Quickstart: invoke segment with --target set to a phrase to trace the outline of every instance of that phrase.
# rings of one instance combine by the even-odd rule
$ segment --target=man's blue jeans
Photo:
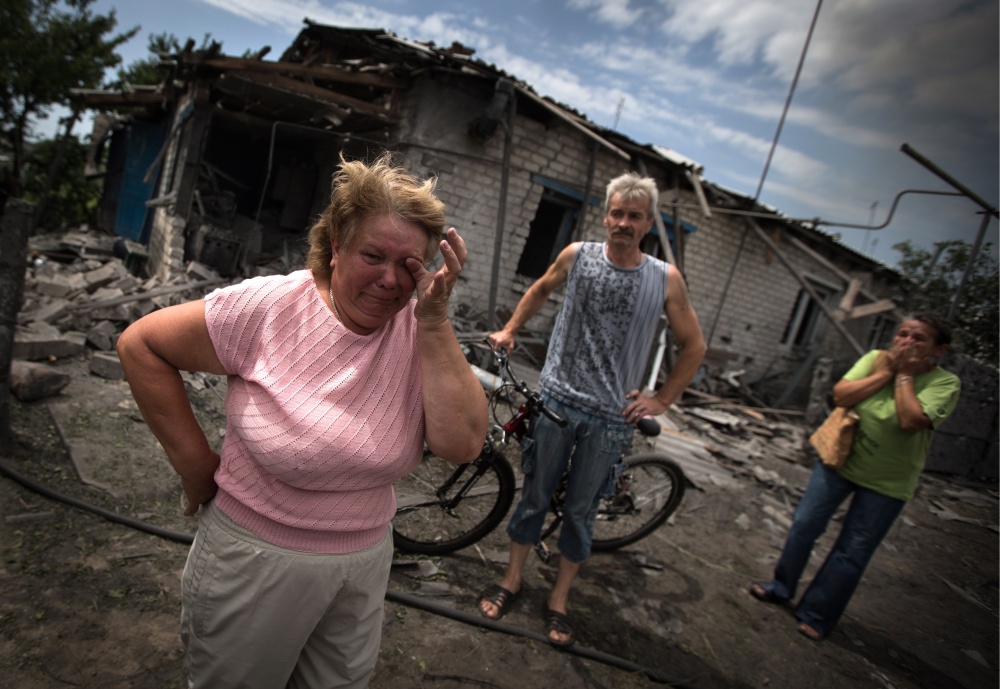
[[[546,517],[551,499],[572,457],[564,516],[558,542],[560,555],[575,563],[583,563],[590,556],[593,530],[601,494],[608,482],[612,467],[632,443],[633,427],[628,423],[608,420],[586,413],[543,394],[546,406],[569,421],[563,429],[542,414],[534,420],[531,435],[522,440],[522,468],[525,475],[521,498],[507,527],[507,532],[513,541],[522,544],[533,544],[537,542]]]
[[[823,635],[828,634],[835,626],[853,594],[870,559],[904,506],[905,501],[887,496],[857,485],[841,476],[837,471],[817,462],[805,492],[794,514],[793,522],[771,584],[775,597],[786,600],[793,598],[815,542],[825,530],[829,521],[842,502],[853,492],[853,498],[843,521],[841,531],[833,547],[796,607],[795,616]]]

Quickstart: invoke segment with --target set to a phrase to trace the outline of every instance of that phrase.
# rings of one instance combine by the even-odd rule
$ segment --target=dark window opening
[[[646,254],[667,262],[667,259],[655,225],[652,230],[643,237],[640,244],[641,251]],[[676,251],[672,241],[668,238],[671,243],[671,250]]]
[[[529,226],[529,234],[517,266],[517,273],[529,278],[536,279],[542,276],[561,251],[571,240],[579,202],[550,189],[545,189],[534,217]]]
[[[869,334],[868,349],[886,349],[891,342],[899,324],[897,320],[891,316],[884,314],[877,314]]]
[[[810,346],[820,340],[825,333],[826,317],[822,308],[805,289],[800,289],[799,293],[783,334],[781,344],[792,347]],[[833,289],[813,282],[811,286],[824,303],[829,303],[836,293]]]

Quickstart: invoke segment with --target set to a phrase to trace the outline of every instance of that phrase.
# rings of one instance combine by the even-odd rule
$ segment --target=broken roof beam
[[[284,100],[297,99],[301,102],[310,104],[313,109],[318,105],[337,110],[345,117],[351,112],[375,117],[385,122],[394,121],[394,117],[381,106],[290,78],[274,74],[235,73],[231,72],[222,76],[216,84],[217,88],[227,93],[238,96],[264,96]]]
[[[694,189],[697,199],[702,211],[703,216],[707,219],[712,217],[712,213],[702,186],[698,174],[689,168],[685,168],[685,176]]]
[[[791,243],[809,256],[818,263],[822,265],[835,274],[847,285],[849,290],[851,284],[854,279],[831,262],[809,247],[796,237],[787,234],[787,236]],[[857,292],[872,302],[879,303],[880,298],[874,295],[862,287],[859,281]],[[902,319],[902,314],[897,311],[894,315],[898,318]],[[853,297],[849,303],[853,306]],[[847,310],[843,305],[840,307]]]
[[[752,218],[745,218],[746,223],[800,284],[826,316],[829,321],[860,357],[866,351],[848,331],[833,311],[817,293],[814,287],[805,278],[789,261],[775,243]]]
[[[845,320],[853,319],[887,312],[895,310],[897,306],[893,300],[887,298],[854,307],[847,312],[844,316]]]
[[[570,114],[528,90],[521,85],[517,85],[517,92],[531,99],[560,118],[571,126],[579,131],[589,138],[631,163],[632,157],[620,148],[616,146],[581,124]]]
[[[112,306],[159,297],[188,290],[194,290],[211,287],[227,282],[221,278],[213,278],[198,281],[168,286],[145,292],[137,292],[105,300],[81,304],[75,304],[68,306],[67,311],[74,313],[79,313]]]
[[[351,71],[332,66],[318,66],[287,62],[266,62],[241,58],[220,57],[208,59],[203,63],[207,66],[225,71],[236,70],[244,70],[300,76],[327,81],[392,89],[408,88],[410,84],[408,80],[385,76],[377,73]]]
[[[163,92],[148,90],[119,92],[105,90],[83,89],[70,89],[71,100],[80,102],[89,107],[99,107],[158,105],[164,100]]]

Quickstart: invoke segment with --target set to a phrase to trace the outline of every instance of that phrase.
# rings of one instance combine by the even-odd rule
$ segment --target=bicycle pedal
[[[536,554],[541,561],[546,564],[551,560],[551,551],[545,543],[540,541],[535,544],[534,547]]]

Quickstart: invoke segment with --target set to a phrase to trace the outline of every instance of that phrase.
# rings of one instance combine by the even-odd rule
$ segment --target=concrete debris
[[[402,569],[407,576],[416,579],[425,579],[433,577],[440,573],[439,569],[434,563],[429,560],[403,559],[395,559],[392,564],[392,567]]]
[[[664,567],[663,563],[649,558],[648,556],[642,553],[634,553],[632,556],[632,562],[638,567],[655,571],[662,571]]]
[[[930,512],[939,518],[945,521],[955,521],[974,525],[989,528],[994,531],[998,531],[998,526],[989,524],[980,519],[970,518],[959,514],[945,506],[939,501],[935,500],[929,500],[928,508]]]
[[[970,658],[984,667],[989,668],[989,665],[985,658],[979,651],[972,649],[972,650],[964,648],[962,652]]]
[[[415,593],[418,597],[440,599],[439,602],[449,602],[453,601],[455,596],[446,582],[430,581],[432,582],[423,581],[419,586]]]
[[[743,531],[747,531],[751,528],[751,523],[750,519],[746,513],[744,512],[737,517],[735,521],[736,525]]]
[[[10,390],[18,400],[25,402],[41,399],[57,394],[71,382],[71,376],[45,364],[14,360],[11,364],[10,381]]]
[[[788,516],[770,505],[764,505],[762,509],[772,520],[781,525],[784,529],[788,529],[791,525],[792,521]]]
[[[99,350],[104,351],[109,351],[113,349],[117,340],[118,331],[114,323],[109,320],[101,320],[93,325],[86,333],[86,337],[87,343]]]
[[[800,489],[790,487],[800,485],[802,470],[811,467],[813,460],[807,448],[807,429],[797,423],[800,419],[792,414],[795,421],[776,419],[767,420],[767,413],[782,415],[782,410],[766,410],[766,413],[699,392],[691,405],[675,404],[656,420],[666,430],[653,440],[653,450],[663,453],[677,461],[696,488],[701,480],[720,486],[732,486],[744,483],[747,477],[769,490],[786,495],[795,495]],[[773,458],[789,465],[788,470],[775,471]],[[706,403],[716,403],[718,407],[707,410]],[[788,472],[796,479],[790,482]]]
[[[18,399],[27,400],[58,394],[70,380],[66,376],[28,362],[56,363],[60,360],[81,356],[89,358],[91,374],[112,380],[121,380],[123,376],[120,363],[114,350],[120,333],[133,322],[157,309],[203,297],[209,291],[226,283],[213,268],[194,262],[189,263],[185,275],[175,276],[168,285],[157,278],[145,278],[131,272],[115,253],[113,245],[119,238],[85,230],[75,230],[59,235],[42,235],[31,238],[26,269],[23,301],[14,335],[11,389]]]
[[[120,380],[124,379],[121,363],[116,353],[110,352],[94,352],[90,359],[90,371],[94,374],[106,379],[113,380]]]

